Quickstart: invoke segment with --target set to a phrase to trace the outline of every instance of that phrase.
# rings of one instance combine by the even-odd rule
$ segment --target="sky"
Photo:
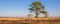
[[[26,16],[30,13],[29,12],[28,8],[30,7],[29,4],[30,6],[33,1],[34,3],[34,0],[0,0],[0,17],[28,17]],[[45,7],[45,11],[47,11],[50,17],[60,17],[60,0],[35,0],[41,2],[43,6],[44,4]]]

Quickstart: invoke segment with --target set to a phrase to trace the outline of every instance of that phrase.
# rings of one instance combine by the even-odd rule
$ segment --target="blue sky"
[[[27,15],[28,13],[29,15],[29,9],[28,11],[29,5],[33,2],[35,1],[33,0],[0,0],[0,17],[26,17]],[[43,3],[42,4],[45,6],[45,9],[48,13],[50,17],[59,17],[60,15],[59,11],[60,13],[60,0],[36,0]]]

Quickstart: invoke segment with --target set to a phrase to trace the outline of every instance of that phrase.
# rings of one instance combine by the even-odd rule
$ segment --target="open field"
[[[0,18],[0,24],[60,24],[60,18],[37,18],[39,19],[35,18]]]

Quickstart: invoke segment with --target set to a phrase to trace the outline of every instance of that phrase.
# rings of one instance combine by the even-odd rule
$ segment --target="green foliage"
[[[40,2],[33,2],[32,5],[37,6],[42,5]]]
[[[36,15],[35,18],[38,18],[38,15],[41,13],[45,13],[45,11],[41,11],[39,10],[44,10],[44,5],[43,7],[41,2],[33,2],[31,6],[30,4],[31,8],[28,9],[32,12],[33,11],[34,11]],[[39,14],[39,12],[40,12],[40,13]]]
[[[46,11],[40,11],[40,13],[46,13]]]

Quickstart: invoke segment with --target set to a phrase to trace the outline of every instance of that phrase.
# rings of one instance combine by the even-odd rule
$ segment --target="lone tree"
[[[42,13],[45,15],[46,18],[48,16],[47,11],[44,11],[44,7],[41,2],[33,2],[30,6],[32,7],[28,9],[31,11],[29,12],[34,12],[36,14],[34,18],[38,18],[39,14]]]

